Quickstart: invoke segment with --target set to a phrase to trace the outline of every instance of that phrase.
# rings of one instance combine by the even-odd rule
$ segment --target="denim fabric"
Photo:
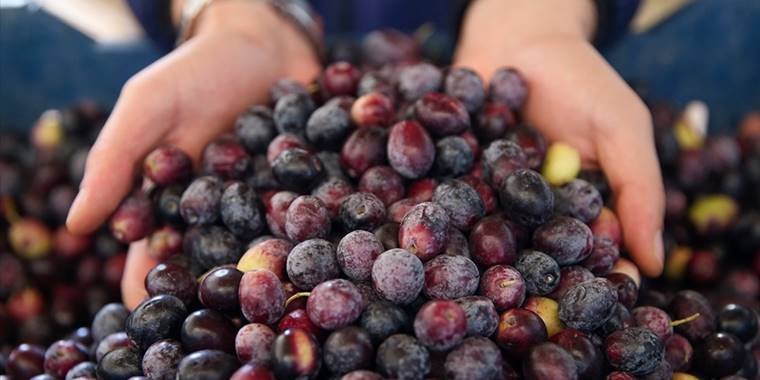
[[[604,54],[623,77],[645,89],[649,98],[674,102],[680,106],[693,99],[703,99],[711,110],[711,130],[716,131],[733,127],[746,111],[760,108],[760,22],[760,0],[698,0],[643,35],[625,35],[616,44],[604,50]],[[84,97],[91,98],[107,106],[113,105],[123,84],[131,75],[161,56],[162,52],[146,41],[123,46],[100,46],[44,12],[3,8],[0,12],[0,129],[29,127],[42,111],[48,108],[68,106]],[[409,21],[407,25],[414,30],[418,21]]]

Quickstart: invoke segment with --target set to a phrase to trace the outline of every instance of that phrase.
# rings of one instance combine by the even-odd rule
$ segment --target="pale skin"
[[[661,234],[664,202],[662,184],[653,141],[650,115],[643,103],[599,54],[588,41],[595,25],[595,11],[590,0],[476,0],[467,12],[453,65],[473,68],[487,81],[496,68],[506,66],[516,67],[527,80],[531,92],[525,108],[525,117],[552,141],[566,141],[581,151],[585,166],[601,168],[607,176],[616,195],[615,209],[622,223],[625,245],[644,275],[655,276],[662,272],[663,258]],[[236,117],[250,105],[266,102],[268,89],[277,79],[287,77],[308,83],[319,74],[320,66],[307,41],[298,29],[263,2],[239,1],[216,1],[203,12],[191,40],[136,75],[126,84],[110,117],[88,157],[85,177],[67,221],[68,228],[75,233],[90,233],[103,224],[131,188],[133,175],[139,168],[145,154],[160,144],[176,145],[197,160],[204,145],[217,135],[230,129]],[[145,275],[156,263],[147,256],[145,240],[131,244],[122,285],[123,302],[131,309],[147,296],[143,284]]]

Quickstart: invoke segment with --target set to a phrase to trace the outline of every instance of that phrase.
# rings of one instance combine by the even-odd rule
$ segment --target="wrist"
[[[462,31],[460,45],[472,44],[475,39],[488,39],[491,44],[498,43],[501,50],[514,51],[525,47],[538,40],[576,39],[589,41],[594,32],[596,21],[596,11],[592,0],[475,0],[468,9]]]
[[[226,0],[212,2],[202,10],[195,21],[192,30],[192,36],[198,36],[214,34],[224,35],[231,40],[236,39],[246,45],[246,49],[254,59],[276,62],[276,66],[282,71],[282,76],[287,76],[291,73],[308,71],[319,64],[319,59],[310,42],[298,26],[276,9],[267,1],[243,0]],[[173,12],[174,15],[180,13],[185,0],[175,0],[172,8],[180,8],[180,12]]]

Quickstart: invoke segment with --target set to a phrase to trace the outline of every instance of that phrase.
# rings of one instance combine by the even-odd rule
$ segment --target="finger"
[[[147,91],[126,86],[114,110],[88,155],[84,177],[80,186],[80,190],[71,207],[66,223],[71,232],[82,234],[90,233],[103,223],[132,188],[135,171],[142,158],[155,144],[161,137],[168,121],[160,120],[164,115],[161,109],[156,109],[149,96],[139,96],[135,93]]]
[[[644,274],[654,277],[662,272],[664,251],[662,239],[662,228],[664,213],[664,191],[654,145],[649,114],[642,106],[627,117],[616,118],[618,124],[611,128],[599,128],[602,132],[598,138],[596,146],[600,164],[608,179],[615,195],[615,208],[622,225],[624,242],[632,257]]]
[[[128,255],[121,284],[121,289],[123,302],[128,309],[132,310],[141,302],[149,296],[145,288],[144,281],[147,274],[158,262],[150,257],[147,253],[147,240],[142,240],[131,244]]]

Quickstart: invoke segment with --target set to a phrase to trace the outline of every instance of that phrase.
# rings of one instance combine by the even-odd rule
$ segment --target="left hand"
[[[269,88],[279,79],[288,78],[308,83],[319,73],[320,65],[305,36],[289,21],[266,2],[237,1],[221,2],[210,4],[199,19],[195,37],[132,77],[125,86],[110,116],[88,156],[84,178],[67,219],[67,226],[72,233],[89,234],[106,220],[132,188],[134,175],[140,168],[145,155],[158,145],[168,144],[181,148],[197,162],[205,145],[220,134],[231,129],[238,115],[253,104],[262,104],[267,101]],[[131,309],[145,298],[144,277],[156,263],[147,254],[146,241],[131,244],[122,282],[123,303]]]

